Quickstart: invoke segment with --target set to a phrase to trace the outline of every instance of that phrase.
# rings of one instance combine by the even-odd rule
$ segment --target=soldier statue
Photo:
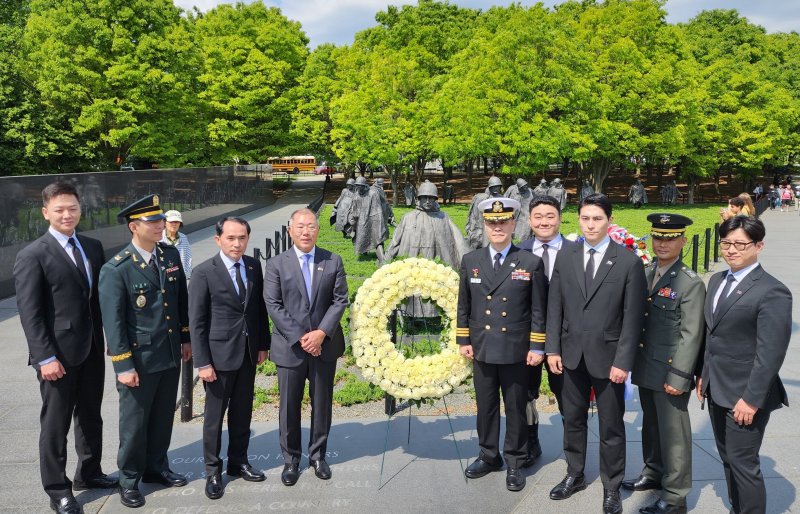
[[[662,203],[668,205],[673,205],[677,203],[677,199],[683,196],[678,189],[674,180],[668,184],[662,187],[660,194],[661,195]]]
[[[520,207],[517,211],[516,218],[516,225],[513,237],[516,241],[522,241],[528,239],[532,236],[532,232],[528,220],[530,214],[529,209],[530,203],[533,197],[533,193],[529,187],[527,181],[522,178],[518,178],[515,184],[509,187],[506,191],[505,196],[516,200],[520,203]]]
[[[414,185],[410,182],[406,182],[403,192],[404,190],[405,205],[410,207],[415,204],[416,198],[416,189]]]
[[[395,225],[393,210],[390,204],[388,203],[385,192],[383,188],[384,180],[383,178],[377,178],[373,183],[370,190],[370,194],[379,194],[383,208],[385,212],[385,218],[390,224]]]
[[[489,178],[487,189],[485,192],[476,194],[473,198],[470,208],[466,228],[466,244],[469,249],[476,249],[484,247],[488,244],[488,240],[485,234],[483,226],[483,213],[477,206],[484,200],[491,197],[502,197],[502,182],[499,177],[493,176]]]
[[[549,187],[547,182],[545,179],[541,179],[540,182],[533,190],[534,195],[539,196],[547,196],[549,191]]]
[[[384,263],[383,246],[384,241],[388,239],[388,225],[387,212],[377,192],[370,192],[370,188],[364,177],[358,177],[355,182],[357,194],[351,206],[348,216],[348,222],[352,228],[354,251],[357,256],[372,251],[376,252],[379,263]]]
[[[631,187],[628,195],[629,201],[636,208],[640,208],[643,204],[647,204],[648,202],[646,191],[640,179],[637,179]]]
[[[463,235],[446,213],[440,211],[437,201],[438,191],[434,184],[426,180],[419,188],[416,209],[404,215],[395,231],[391,244],[385,254],[387,263],[398,256],[422,257],[430,259],[439,258],[443,262],[457,270],[460,266],[461,258],[465,251]],[[440,315],[431,302],[422,302],[420,298],[414,296],[408,303],[405,314],[416,317],[432,317]]]
[[[583,201],[583,199],[590,195],[595,193],[595,191],[593,187],[589,182],[588,180],[584,180],[583,185],[580,191],[580,201]]]
[[[567,193],[562,183],[561,182],[560,178],[555,178],[550,186],[548,190],[547,195],[552,197],[556,199],[560,204],[562,212],[565,207],[567,202]]]
[[[452,184],[448,184],[446,179],[443,186],[443,204],[450,204],[455,203],[455,199],[456,200],[454,187]]]
[[[344,238],[352,237],[352,229],[348,222],[348,214],[352,203],[356,196],[355,185],[355,179],[349,178],[346,183],[346,187],[342,191],[333,208],[330,219],[330,224],[335,226],[335,230],[342,232]]]

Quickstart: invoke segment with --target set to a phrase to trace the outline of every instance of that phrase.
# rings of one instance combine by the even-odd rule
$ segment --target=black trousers
[[[41,430],[39,440],[40,468],[42,482],[45,492],[53,499],[58,499],[71,492],[72,482],[66,477],[67,447],[67,438],[72,420],[74,419],[75,445],[78,461],[74,478],[78,481],[86,481],[101,475],[102,443],[102,429],[101,406],[104,388],[104,357],[93,344],[89,354],[82,364],[72,367],[65,367],[66,375],[55,381],[47,381],[37,372],[42,400],[40,419]]]
[[[527,432],[526,405],[528,396],[529,368],[524,362],[511,364],[491,364],[473,360],[473,376],[477,407],[477,428],[480,450],[480,459],[491,464],[498,464],[502,462],[499,452],[500,406],[500,393],[502,392],[506,418],[506,429],[503,452],[508,467],[520,468],[525,460],[527,452]]]
[[[590,375],[582,358],[575,370],[564,368],[563,402],[564,412],[564,450],[567,463],[568,474],[575,476],[583,474],[585,465],[588,431],[587,426],[590,390],[594,388],[598,412],[600,449],[600,475],[604,489],[618,490],[624,476],[626,453],[626,440],[623,416],[625,411],[624,400],[624,384],[613,383],[607,378],[597,378]]]
[[[732,411],[715,403],[709,393],[709,412],[716,443],[723,465],[732,512],[736,514],[766,514],[766,490],[760,466],[759,452],[763,440],[765,429],[770,417],[770,412],[759,409],[754,416],[752,424],[748,426],[740,426],[734,421]]]
[[[539,398],[543,373],[543,369],[546,368],[548,377],[549,386],[556,399],[559,411],[563,419],[562,395],[563,383],[563,375],[554,374],[549,368],[546,363],[546,358],[539,366],[530,367],[530,382],[528,394],[528,401],[534,401]]]
[[[237,371],[215,371],[217,378],[214,382],[204,382],[206,397],[204,412],[203,439],[204,462],[207,475],[211,475],[222,471],[222,462],[219,457],[221,448],[223,420],[227,409],[228,419],[228,467],[232,468],[248,463],[247,451],[249,443],[256,367],[250,358],[249,352],[245,352],[242,365]]]
[[[119,393],[119,448],[117,460],[120,472],[119,481],[122,488],[136,488],[143,474],[156,474],[170,468],[167,455],[172,432],[180,371],[178,367],[154,373],[139,373],[139,387],[128,387],[117,381],[117,389]]]
[[[309,383],[309,392],[311,407],[311,419],[308,455],[310,460],[321,460],[326,458],[328,436],[332,420],[332,400],[336,361],[326,363],[317,357],[308,356],[302,365],[292,368],[277,366],[277,372],[280,397],[279,402],[279,438],[285,463],[299,464],[301,453],[301,410],[306,378]]]

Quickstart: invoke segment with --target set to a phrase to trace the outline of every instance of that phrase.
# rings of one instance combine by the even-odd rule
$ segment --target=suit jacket
[[[64,366],[75,366],[81,364],[88,356],[92,342],[103,353],[103,340],[102,321],[98,295],[98,285],[101,266],[105,260],[102,245],[99,241],[80,235],[76,235],[89,263],[92,284],[91,289],[70,257],[56,239],[48,232],[18,252],[14,267],[15,287],[20,318],[29,348],[29,364],[39,369],[38,363],[55,355]]]
[[[575,244],[568,250],[562,250],[555,264],[549,290],[546,353],[561,355],[563,365],[569,369],[575,369],[583,356],[590,375],[597,378],[608,378],[612,366],[630,372],[633,368],[636,352],[641,339],[644,322],[644,308],[646,300],[646,283],[643,265],[640,258],[622,246],[611,241],[601,261],[597,263],[596,271],[591,290],[587,291],[584,282],[584,244]]]
[[[120,373],[134,369],[139,373],[154,373],[177,367],[181,358],[180,351],[182,343],[189,343],[188,296],[186,282],[178,250],[173,246],[158,242],[154,250],[160,266],[159,276],[142,260],[141,256],[131,243],[103,266],[100,273],[99,292],[109,353],[116,373]]]
[[[792,295],[786,286],[758,266],[749,273],[730,293],[726,299],[721,299],[717,316],[713,315],[713,301],[726,272],[717,273],[710,279],[704,308],[706,327],[706,341],[702,365],[702,387],[704,395],[710,388],[713,401],[720,406],[731,409],[741,399],[753,406],[770,411],[788,404],[786,392],[778,374],[786,353],[791,335],[792,313]]]
[[[705,327],[702,307],[705,300],[705,287],[699,276],[678,259],[665,273],[654,287],[649,289],[645,315],[646,319],[642,342],[638,350],[632,382],[640,387],[663,392],[664,383],[681,391],[688,392],[693,388],[695,366],[704,341]],[[657,269],[655,264],[646,268],[646,284],[651,284]]]
[[[242,256],[247,278],[245,304],[241,303],[229,273],[221,257],[217,254],[194,268],[189,290],[189,317],[193,359],[196,368],[212,364],[217,371],[236,371],[242,366],[243,357],[247,352],[253,364],[257,363],[258,352],[268,350],[270,346],[269,325],[263,295],[263,276],[260,263],[250,256]]]
[[[512,245],[499,271],[495,274],[488,247],[472,251],[463,257],[460,272],[460,281],[458,301],[457,340],[458,345],[472,345],[475,360],[491,364],[512,364],[526,361],[529,350],[544,350],[545,320],[547,309],[547,281],[542,260],[529,252],[525,252]]]
[[[270,359],[281,367],[299,367],[310,355],[299,345],[299,339],[305,334],[316,329],[322,329],[326,335],[320,357],[323,361],[333,362],[344,353],[344,339],[340,321],[349,302],[345,270],[340,256],[316,246],[313,268],[311,299],[307,298],[305,284],[297,254],[293,247],[288,250],[268,260],[266,264],[264,292],[266,307],[273,324]]]
[[[557,250],[555,259],[557,261],[559,257],[564,251],[568,250],[574,246],[578,245],[578,243],[571,241],[562,236],[562,243],[561,248],[558,252]],[[521,242],[518,246],[521,250],[525,250],[529,252],[533,253],[533,245],[535,240],[534,236]],[[547,278],[547,270],[544,270],[546,278]],[[552,267],[555,268],[555,260]]]

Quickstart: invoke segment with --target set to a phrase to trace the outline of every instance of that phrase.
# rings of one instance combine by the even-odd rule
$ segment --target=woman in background
[[[187,236],[178,231],[183,225],[181,212],[174,210],[170,210],[165,213],[166,219],[166,226],[162,240],[164,242],[174,246],[178,249],[181,259],[183,269],[187,280],[190,279],[192,271],[192,257],[191,248]]]

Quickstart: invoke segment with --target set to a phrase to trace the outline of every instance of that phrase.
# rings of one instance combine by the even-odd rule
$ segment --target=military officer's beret
[[[503,197],[496,197],[494,198],[488,198],[480,202],[478,206],[479,210],[483,212],[484,221],[500,221],[512,219],[516,210],[520,209],[520,203],[515,199]]]
[[[664,239],[668,239],[680,237],[684,235],[687,226],[691,225],[694,222],[689,218],[683,215],[666,213],[654,213],[647,216],[647,220],[652,224],[650,235],[655,238]]]
[[[117,217],[120,222],[128,222],[136,220],[147,221],[152,221],[165,219],[165,216],[160,206],[160,201],[158,195],[151,194],[136,201],[121,210]]]

